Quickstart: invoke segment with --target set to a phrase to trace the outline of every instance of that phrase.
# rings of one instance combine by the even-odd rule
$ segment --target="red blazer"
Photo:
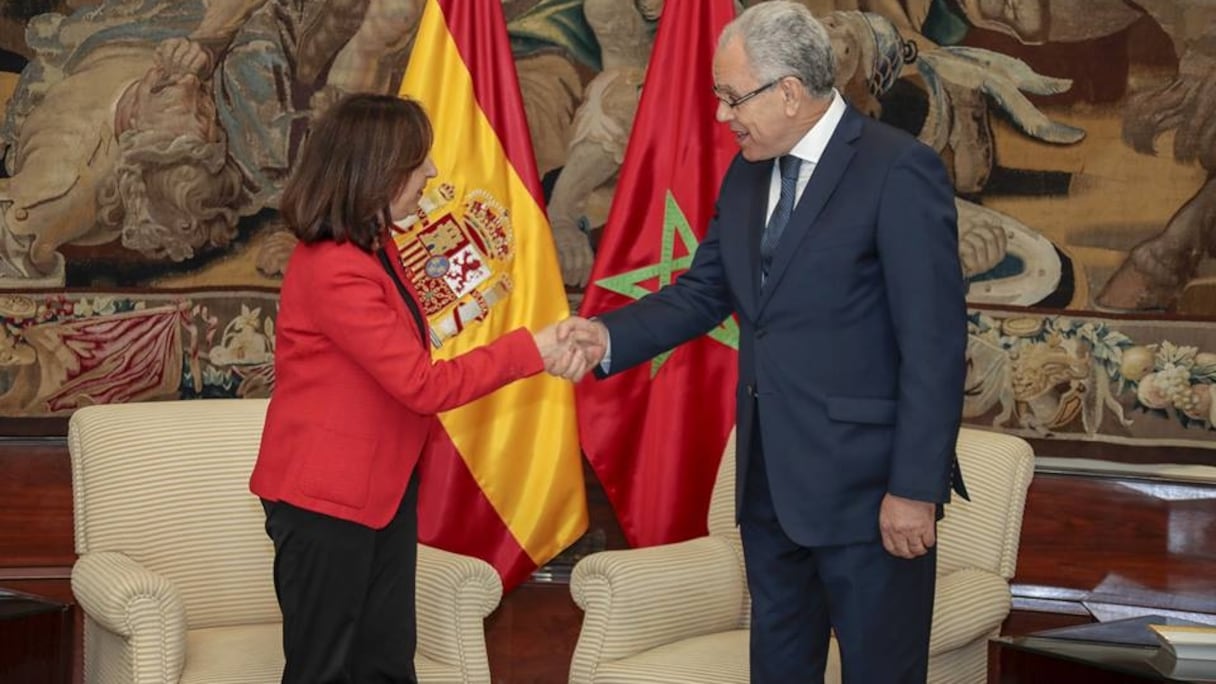
[[[401,295],[377,258],[354,245],[325,241],[296,247],[287,265],[276,323],[275,384],[250,485],[254,495],[380,529],[393,517],[431,430],[437,427],[436,413],[463,405],[511,382],[543,371],[543,362],[530,332],[521,328],[449,361],[434,361]],[[398,274],[418,300],[397,261]]]

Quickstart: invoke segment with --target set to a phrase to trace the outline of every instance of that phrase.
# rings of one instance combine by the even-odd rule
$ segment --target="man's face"
[[[193,74],[171,73],[160,66],[153,66],[134,87],[129,128],[137,130],[153,130],[181,134],[194,134],[205,140],[215,140],[217,135],[217,128],[215,106],[209,91],[201,80]]]
[[[714,57],[713,69],[716,94],[718,98],[716,113],[717,120],[728,125],[740,147],[743,157],[751,162],[774,158],[789,151],[797,135],[791,135],[789,119],[786,114],[781,81],[771,84],[759,81],[754,75],[741,41],[737,39],[725,44]],[[744,101],[739,102],[740,98],[753,94]],[[738,102],[734,107],[730,102]]]
[[[961,5],[968,19],[977,26],[1011,35],[1028,44],[1038,44],[1046,40],[1048,12],[1043,0],[964,0]]]
[[[635,0],[636,6],[638,10],[645,19],[649,21],[657,21],[662,13],[664,4],[664,0]]]
[[[399,221],[407,217],[417,210],[424,189],[428,181],[437,175],[437,170],[429,155],[422,165],[409,174],[390,205],[390,215],[393,221]]]

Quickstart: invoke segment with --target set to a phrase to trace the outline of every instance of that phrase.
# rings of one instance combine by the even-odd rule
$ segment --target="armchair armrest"
[[[1007,580],[995,573],[972,568],[964,568],[938,577],[935,597],[929,655],[950,651],[985,635],[996,631],[1011,609],[1011,594]]]
[[[673,544],[637,549],[598,552],[584,558],[574,568],[571,580],[573,601],[586,612],[571,667],[571,682],[590,682],[598,664],[623,658],[685,638],[738,628],[746,596],[746,584],[736,551],[726,539],[710,536]]]
[[[418,651],[434,661],[463,669],[466,681],[491,681],[486,646],[484,620],[499,604],[502,594],[502,581],[492,566],[482,560],[420,544],[418,550],[417,581],[417,619]]]
[[[154,682],[177,681],[184,666],[187,624],[184,606],[176,589],[169,580],[145,568],[126,555],[115,552],[98,552],[84,554],[74,564],[71,577],[72,590],[84,613],[100,627],[125,640],[133,682]]]

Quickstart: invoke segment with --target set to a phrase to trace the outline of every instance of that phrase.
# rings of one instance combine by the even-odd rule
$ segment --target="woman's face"
[[[408,175],[398,192],[390,204],[390,214],[393,221],[399,221],[414,213],[418,208],[423,191],[428,181],[437,175],[437,170],[429,155],[422,164]]]

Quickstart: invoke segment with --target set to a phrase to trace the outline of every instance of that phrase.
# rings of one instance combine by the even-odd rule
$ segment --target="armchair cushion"
[[[739,551],[739,534],[733,525],[734,443],[733,433],[723,456],[710,507],[709,536],[666,546],[595,553],[581,560],[574,570],[570,592],[586,614],[570,669],[570,684],[609,684],[675,682],[746,682],[748,673],[747,588]],[[1033,474],[1033,453],[1028,443],[1016,437],[964,428],[960,431],[957,452],[972,500],[953,500],[939,528],[938,577],[930,645],[929,681],[965,684],[984,681],[987,637],[996,635],[1010,608],[1009,578],[1013,577],[1026,492]],[[839,682],[838,653],[833,639],[825,680]]]
[[[482,560],[420,545],[417,572],[417,623],[418,645],[416,665],[420,680],[426,683],[443,681],[470,682],[477,679],[445,678],[440,674],[443,667],[450,673],[467,672],[489,677],[488,655],[484,635],[484,620],[499,604],[502,594],[502,581],[492,566]]]
[[[1008,582],[998,575],[981,570],[965,569],[938,577],[930,641],[930,655],[947,652],[961,647],[977,639],[994,635],[1009,612],[1011,603],[1011,594]]]
[[[644,652],[633,658],[604,664],[596,673],[592,681],[596,684],[701,684],[712,681],[716,684],[749,684],[748,650],[749,630],[741,629],[705,635],[673,643]],[[830,644],[828,661],[825,671],[825,681],[840,681],[838,650],[834,638]]]
[[[571,584],[574,601],[588,613],[576,648],[598,655],[595,660],[613,660],[684,639],[742,627],[739,621],[745,593],[745,581],[730,542],[720,538],[704,537],[679,543],[626,551],[611,551],[589,555],[575,567]]]
[[[124,670],[132,673],[134,681],[177,681],[183,667],[186,648],[186,614],[181,600],[170,580],[145,568],[123,554],[115,552],[99,552],[82,556],[73,567],[71,580],[73,592],[79,604],[89,619],[126,644]]]
[[[180,684],[247,684],[251,682],[279,682],[283,668],[281,623],[193,630],[188,634],[187,650],[189,657],[180,679]],[[484,680],[466,678],[458,669],[427,657],[419,653],[414,662],[420,682],[427,684],[467,684]]]
[[[85,615],[85,681],[89,684],[161,684],[177,682],[278,682],[283,668],[281,622],[272,580],[273,546],[264,531],[264,514],[256,498],[248,490],[248,480],[257,452],[267,401],[215,399],[86,407],[76,412],[70,422],[68,443],[72,464],[77,561],[72,574],[73,589]],[[502,589],[498,574],[483,561],[422,546],[418,558],[418,648],[415,665],[423,684],[490,682],[483,619],[498,605]]]
[[[244,684],[248,682],[276,682],[281,678],[283,667],[281,623],[273,623],[197,629],[188,633],[186,646],[188,655],[186,666],[181,675],[180,684]]]
[[[115,552],[99,552],[81,557],[73,567],[71,580],[73,592],[82,608],[94,620],[107,629],[125,638],[131,637],[150,623],[156,623],[163,633],[185,632],[185,611],[179,596],[173,586],[166,578],[143,567],[123,554]],[[171,648],[179,648],[181,644],[165,645]]]
[[[640,653],[635,657],[603,663],[588,681],[598,684],[704,684],[709,681],[718,684],[750,684],[747,659],[749,632],[745,628],[707,634],[669,643]]]

